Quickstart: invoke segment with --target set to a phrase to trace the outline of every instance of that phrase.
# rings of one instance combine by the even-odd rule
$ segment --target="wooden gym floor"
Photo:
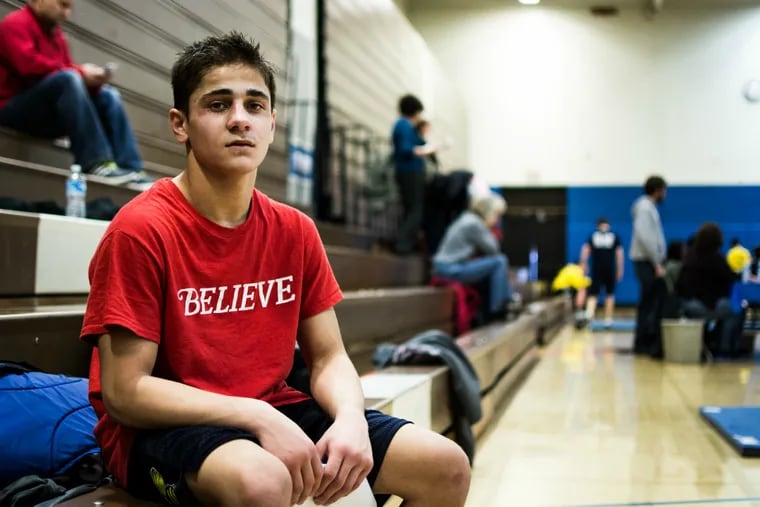
[[[592,333],[588,330],[576,331],[569,325],[542,353],[542,358],[517,391],[498,420],[480,442],[467,507],[483,507],[685,505],[760,507],[760,458],[741,458],[697,413],[701,405],[760,405],[760,363],[719,363],[703,366],[670,364],[622,353],[617,350],[631,347],[631,333]]]

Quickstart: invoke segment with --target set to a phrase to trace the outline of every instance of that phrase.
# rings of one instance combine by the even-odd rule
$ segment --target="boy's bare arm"
[[[584,272],[584,273],[588,273],[588,260],[591,252],[591,248],[588,242],[587,242],[582,245],[580,256],[580,264]]]
[[[295,499],[313,494],[314,488],[321,482],[322,468],[316,447],[297,425],[266,402],[254,399],[229,396],[208,392],[181,383],[151,376],[158,349],[157,343],[140,338],[131,331],[121,328],[99,338],[98,346],[101,369],[101,384],[106,411],[123,425],[139,428],[154,428],[197,425],[230,426],[245,430],[257,436],[263,448],[279,458],[287,467],[293,480]]]
[[[333,419],[341,413],[351,412],[364,414],[364,399],[358,374],[344,347],[334,309],[332,308],[301,322],[299,329],[299,343],[311,375],[311,388],[313,396],[319,404]]]
[[[108,334],[102,335],[98,342],[103,400],[109,415],[125,426],[140,428],[156,428],[187,425],[225,425],[254,430],[255,421],[265,419],[268,412],[274,409],[267,404],[257,400],[245,400],[204,391],[184,384],[155,377],[151,375],[159,346],[151,341],[140,338],[127,329],[119,328]]]
[[[314,496],[316,503],[329,504],[346,495],[358,487],[372,469],[373,460],[367,422],[364,413],[364,399],[358,375],[344,348],[334,310],[331,308],[300,323],[299,330],[299,340],[306,363],[310,368],[312,393],[316,401],[335,421],[317,443],[317,451],[326,461],[323,479]]]

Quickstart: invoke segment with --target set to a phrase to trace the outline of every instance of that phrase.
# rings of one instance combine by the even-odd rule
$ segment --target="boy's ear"
[[[271,121],[270,130],[270,134],[269,143],[271,144],[274,140],[274,138],[276,127],[277,110],[276,109],[272,109]]]
[[[188,141],[187,126],[187,119],[185,113],[175,108],[171,108],[168,114],[168,118],[171,129],[175,137],[179,143],[184,144]]]

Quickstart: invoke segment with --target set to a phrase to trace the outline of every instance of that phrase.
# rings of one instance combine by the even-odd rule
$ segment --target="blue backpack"
[[[72,477],[83,473],[92,475],[93,457],[100,461],[100,452],[93,433],[97,418],[88,400],[88,379],[40,372],[27,365],[0,361],[0,465],[0,487],[30,474],[48,478],[68,477],[75,482],[84,482],[101,477]],[[94,473],[102,476],[102,467]]]

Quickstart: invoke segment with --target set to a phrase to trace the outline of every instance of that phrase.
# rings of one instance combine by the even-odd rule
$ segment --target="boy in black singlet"
[[[588,292],[589,296],[586,303],[586,316],[588,320],[593,320],[596,309],[598,296],[603,288],[605,293],[605,324],[608,328],[611,324],[614,310],[614,294],[616,282],[621,280],[623,276],[623,249],[618,235],[611,231],[610,223],[604,218],[600,218],[597,223],[597,230],[591,234],[581,249],[581,263],[586,273],[590,274],[592,282]],[[588,264],[589,258],[591,262],[591,271]]]

